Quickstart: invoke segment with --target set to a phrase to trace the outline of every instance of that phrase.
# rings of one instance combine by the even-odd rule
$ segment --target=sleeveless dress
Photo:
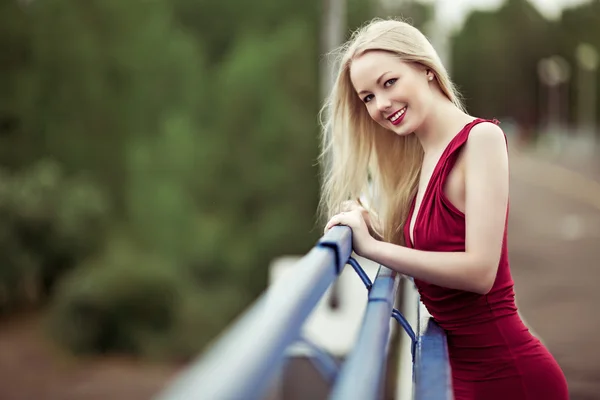
[[[434,319],[447,334],[448,346],[455,400],[565,400],[569,398],[566,380],[560,367],[553,357],[540,341],[531,334],[518,315],[509,264],[507,244],[507,226],[506,222],[500,260],[494,285],[488,294],[482,295],[466,291],[445,288],[414,279],[422,301]],[[403,233],[407,247],[425,251],[465,252],[465,215],[449,201],[443,191],[444,183],[455,163],[462,147],[466,142],[473,126],[483,122],[499,122],[476,119],[465,126],[451,141],[438,161],[426,190],[414,224],[413,243],[409,234],[410,224],[415,207],[414,198]]]

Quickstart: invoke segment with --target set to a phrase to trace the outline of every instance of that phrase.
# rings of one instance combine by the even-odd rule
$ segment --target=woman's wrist
[[[370,260],[377,262],[377,256],[379,248],[382,242],[374,237],[371,236],[371,239],[368,241],[361,256]]]

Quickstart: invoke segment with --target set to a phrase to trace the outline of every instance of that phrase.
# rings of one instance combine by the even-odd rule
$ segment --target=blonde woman
[[[352,228],[354,250],[358,254],[413,278],[424,304],[447,335],[455,399],[460,400],[564,400],[568,399],[567,382],[558,364],[542,343],[529,332],[517,313],[507,251],[507,227],[509,176],[506,139],[497,122],[473,117],[467,114],[451,81],[435,50],[420,31],[406,23],[393,20],[375,20],[355,33],[341,49],[340,67],[326,110],[328,135],[324,135],[324,158],[329,160],[330,168],[323,185],[321,206],[329,218],[325,231],[337,224]],[[375,212],[366,210],[355,200],[366,195]]]

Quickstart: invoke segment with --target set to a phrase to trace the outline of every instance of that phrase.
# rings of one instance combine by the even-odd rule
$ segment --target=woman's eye
[[[366,103],[370,101],[371,99],[372,101],[373,95],[371,94],[363,98],[363,101]]]
[[[396,78],[393,78],[388,80],[384,83],[384,87],[388,87],[394,84],[397,80]]]

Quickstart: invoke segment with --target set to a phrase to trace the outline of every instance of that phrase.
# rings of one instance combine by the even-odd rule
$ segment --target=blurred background
[[[600,183],[598,51],[600,47],[600,0],[580,1],[554,0],[300,0],[129,0],[0,0],[0,399],[150,399],[266,288],[269,264],[279,256],[306,254],[323,232],[316,219],[319,185],[317,115],[331,78],[325,53],[372,17],[403,17],[426,33],[439,51],[473,115],[500,120],[511,144],[511,256],[519,306],[528,325],[548,345],[567,374],[573,399],[600,399],[599,296]]]

